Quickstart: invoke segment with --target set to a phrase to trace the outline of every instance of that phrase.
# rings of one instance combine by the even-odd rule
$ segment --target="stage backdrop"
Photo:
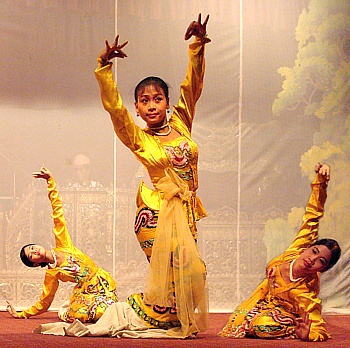
[[[32,179],[30,174],[44,164],[53,172],[58,183],[66,211],[69,230],[76,245],[113,274],[117,281],[121,300],[143,288],[148,265],[133,233],[136,188],[141,178],[147,181],[143,168],[115,137],[108,114],[103,110],[94,73],[97,55],[104,47],[104,40],[113,41],[116,34],[120,34],[120,42],[129,41],[125,49],[128,57],[115,63],[115,75],[125,104],[138,122],[133,104],[133,90],[138,81],[149,75],[161,76],[170,86],[171,104],[177,103],[179,87],[186,73],[188,43],[183,39],[186,27],[202,13],[202,20],[209,13],[208,34],[213,41],[206,46],[206,73],[203,92],[197,107],[193,136],[199,146],[199,194],[210,216],[198,223],[200,251],[207,265],[211,311],[232,311],[240,301],[247,297],[264,277],[266,263],[286,248],[297,232],[309,197],[314,164],[321,161],[331,164],[332,172],[325,216],[321,221],[320,236],[338,239],[344,254],[333,270],[322,275],[322,297],[325,310],[345,311],[350,309],[349,259],[350,135],[349,99],[350,91],[350,5],[348,0],[198,0],[191,1],[141,0],[5,0],[0,2],[0,33],[2,45],[0,59],[0,130],[0,306],[5,306],[5,300],[10,300],[20,309],[36,302],[40,294],[44,273],[42,269],[29,270],[19,262],[18,252],[23,245],[31,242],[50,247],[54,242],[45,182]],[[78,165],[87,163],[91,172],[88,185],[79,185]],[[62,284],[52,307],[57,308],[69,295],[72,285]]]

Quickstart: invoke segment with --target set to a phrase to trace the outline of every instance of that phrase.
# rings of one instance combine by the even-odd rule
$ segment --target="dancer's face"
[[[33,262],[35,267],[38,266],[39,266],[39,264],[43,262],[47,262],[46,255],[46,251],[44,247],[34,244],[36,245],[31,245],[24,248],[24,250],[25,254],[30,261]]]
[[[164,92],[163,89],[158,86],[154,85],[147,86],[139,92],[137,100],[135,104],[136,111],[140,116],[147,124],[150,128],[155,127],[159,127],[167,122],[166,116],[166,112],[169,107],[169,105]]]
[[[331,258],[331,252],[326,245],[313,245],[306,249],[299,257],[295,262],[295,266],[293,267],[298,267],[302,272],[306,277],[306,275],[324,271],[327,267]]]

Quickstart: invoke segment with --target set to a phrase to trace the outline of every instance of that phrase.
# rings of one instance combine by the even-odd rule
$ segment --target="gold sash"
[[[161,204],[152,253],[145,291],[145,303],[168,307],[176,306],[178,319],[181,323],[181,327],[168,330],[170,335],[183,338],[193,334],[207,329],[208,315],[208,300],[206,284],[206,267],[199,254],[197,246],[191,233],[183,206],[183,202],[189,198],[190,192],[186,183],[171,169],[167,169],[165,177],[161,178],[155,187],[165,194]]]

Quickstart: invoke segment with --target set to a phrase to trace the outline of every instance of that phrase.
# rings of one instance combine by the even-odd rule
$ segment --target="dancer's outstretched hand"
[[[17,312],[13,306],[9,301],[5,301],[7,302],[6,310],[10,313],[12,317],[17,318],[18,318],[18,316]]]
[[[308,341],[309,339],[310,328],[311,326],[312,321],[309,317],[309,313],[305,311],[302,317],[296,319],[296,323],[295,332],[298,337],[302,340],[304,341]]]
[[[127,57],[126,53],[122,50],[128,43],[128,40],[121,44],[118,44],[119,39],[119,35],[117,35],[112,45],[109,45],[109,44],[108,40],[105,40],[105,50],[102,51],[99,56],[102,60],[105,63],[114,58],[123,58]]]
[[[42,166],[39,172],[33,172],[32,175],[35,178],[41,178],[47,180],[52,176],[51,172],[44,166]]]
[[[330,167],[326,164],[320,162],[318,163],[317,163],[315,167],[315,171],[317,174],[320,180],[324,182],[328,182],[330,179]]]
[[[189,39],[193,36],[195,36],[199,38],[203,38],[207,33],[206,30],[206,26],[208,22],[209,18],[209,16],[208,14],[202,25],[201,20],[201,13],[199,13],[197,21],[192,21],[188,27],[187,29],[184,37],[186,41],[187,40]]]

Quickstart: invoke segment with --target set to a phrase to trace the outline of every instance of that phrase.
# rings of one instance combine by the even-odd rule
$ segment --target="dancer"
[[[191,132],[196,104],[202,92],[205,62],[204,57],[204,46],[211,40],[207,37],[206,28],[209,16],[201,24],[201,13],[196,21],[191,22],[185,34],[185,41],[195,36],[194,42],[188,46],[190,60],[186,77],[180,88],[180,97],[177,105],[173,107],[171,118],[166,118],[170,108],[167,84],[159,77],[151,76],[144,79],[136,86],[134,94],[136,112],[147,124],[143,130],[135,124],[133,119],[124,106],[113,78],[111,58],[125,58],[126,54],[122,50],[128,42],[118,44],[119,34],[111,47],[106,40],[106,46],[98,58],[98,68],[94,71],[100,87],[103,106],[110,115],[116,135],[134,154],[147,170],[155,189],[149,188],[141,181],[137,195],[137,209],[135,223],[135,233],[142,249],[150,262],[150,267],[144,294],[133,294],[126,300],[150,328],[169,328],[169,334],[181,337],[186,337],[206,329],[207,300],[205,282],[206,271],[205,266],[199,255],[196,244],[197,234],[196,221],[206,216],[204,208],[196,193],[198,186],[198,176],[197,171],[198,151],[197,146],[191,137]],[[203,316],[194,316],[196,307]]]
[[[73,245],[67,228],[64,216],[64,211],[60,197],[56,188],[56,184],[50,171],[43,166],[40,171],[32,174],[36,178],[42,178],[47,181],[48,191],[48,196],[51,202],[53,212],[54,232],[56,244],[55,248],[51,250],[47,250],[43,246],[35,244],[29,244],[24,246],[20,252],[20,257],[23,263],[29,267],[49,267],[46,271],[42,294],[39,301],[34,305],[27,309],[20,312],[16,311],[11,303],[7,301],[7,310],[14,318],[27,318],[44,313],[49,309],[59,285],[59,281],[76,283],[71,295],[68,303],[60,308],[58,315],[61,320],[67,322],[72,322],[77,319],[84,323],[95,322],[100,318],[107,308],[109,306],[118,301],[115,281],[108,272],[103,269],[98,267],[91,259]]]
[[[321,302],[318,296],[320,284],[320,273],[327,271],[335,265],[341,254],[341,250],[337,242],[332,239],[325,239],[317,240],[318,235],[319,219],[323,216],[328,182],[330,178],[330,169],[328,165],[319,162],[315,167],[316,176],[312,184],[312,192],[304,215],[303,222],[298,234],[289,248],[281,255],[272,260],[267,267],[265,280],[260,284],[249,298],[239,305],[219,335],[230,338],[242,338],[246,337],[265,338],[299,338],[304,341],[324,341],[330,337],[325,328],[325,322],[321,316]]]

